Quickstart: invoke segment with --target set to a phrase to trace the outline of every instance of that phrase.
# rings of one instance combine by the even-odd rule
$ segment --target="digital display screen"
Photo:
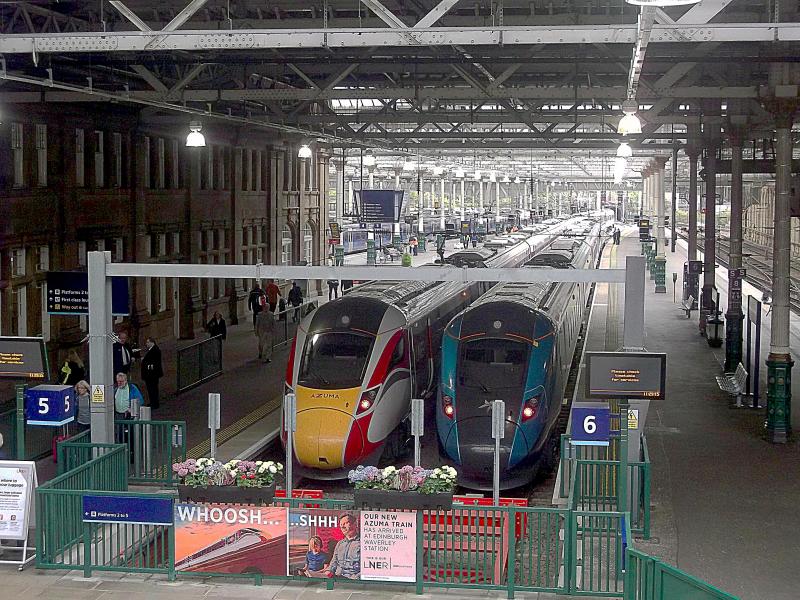
[[[0,377],[18,379],[33,379],[46,380],[48,376],[46,366],[45,346],[42,338],[24,337],[0,337]]]
[[[593,399],[626,398],[631,399],[665,399],[666,366],[666,354],[660,353],[596,352],[586,352],[586,398]]]

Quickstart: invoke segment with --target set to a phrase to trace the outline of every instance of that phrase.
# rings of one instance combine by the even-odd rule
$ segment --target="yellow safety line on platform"
[[[218,446],[223,444],[275,410],[280,408],[282,400],[282,396],[278,396],[220,431],[217,435],[217,442]],[[210,437],[192,448],[187,453],[187,459],[191,458],[195,459],[209,455],[210,449]]]

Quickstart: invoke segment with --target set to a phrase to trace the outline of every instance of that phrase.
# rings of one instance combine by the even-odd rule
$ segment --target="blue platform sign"
[[[48,385],[44,384],[25,389],[25,414],[28,425],[59,427],[74,421],[77,409],[74,388],[68,385]]]
[[[123,523],[153,525],[165,525],[170,526],[174,524],[173,502],[172,498],[113,496],[102,496],[84,495],[82,506],[84,522],[111,523]]]
[[[47,314],[74,315],[88,315],[89,310],[88,299],[88,273],[79,271],[63,272],[50,271],[46,274],[47,290]],[[113,316],[124,316],[129,314],[129,298],[128,279],[124,277],[111,277],[111,304]]]
[[[608,405],[603,403],[583,402],[577,402],[572,405],[571,426],[571,444],[577,445],[608,446],[610,437],[610,409]]]

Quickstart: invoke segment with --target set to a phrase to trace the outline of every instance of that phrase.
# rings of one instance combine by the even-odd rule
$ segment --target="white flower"
[[[383,469],[383,477],[387,477],[393,474],[397,469],[393,466],[387,466],[387,467]]]
[[[269,472],[273,474],[277,473],[277,468],[273,465],[272,465],[268,467]]]
[[[264,465],[263,461],[255,461],[255,465],[258,466],[262,465],[263,463]]]
[[[280,471],[284,470],[283,469],[283,465],[280,463],[275,463],[275,467]]]
[[[438,475],[436,471],[434,471],[430,476],[431,479],[437,479],[438,477]]]

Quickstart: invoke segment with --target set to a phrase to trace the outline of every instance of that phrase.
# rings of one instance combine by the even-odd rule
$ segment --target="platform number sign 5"
[[[73,386],[63,385],[48,385],[44,384],[25,389],[25,415],[29,425],[33,425],[57,427],[62,426],[74,420],[76,413],[76,403]]]
[[[607,404],[588,402],[583,403],[574,403],[572,410],[571,443],[577,445],[589,445],[608,446],[610,434],[610,410]]]

